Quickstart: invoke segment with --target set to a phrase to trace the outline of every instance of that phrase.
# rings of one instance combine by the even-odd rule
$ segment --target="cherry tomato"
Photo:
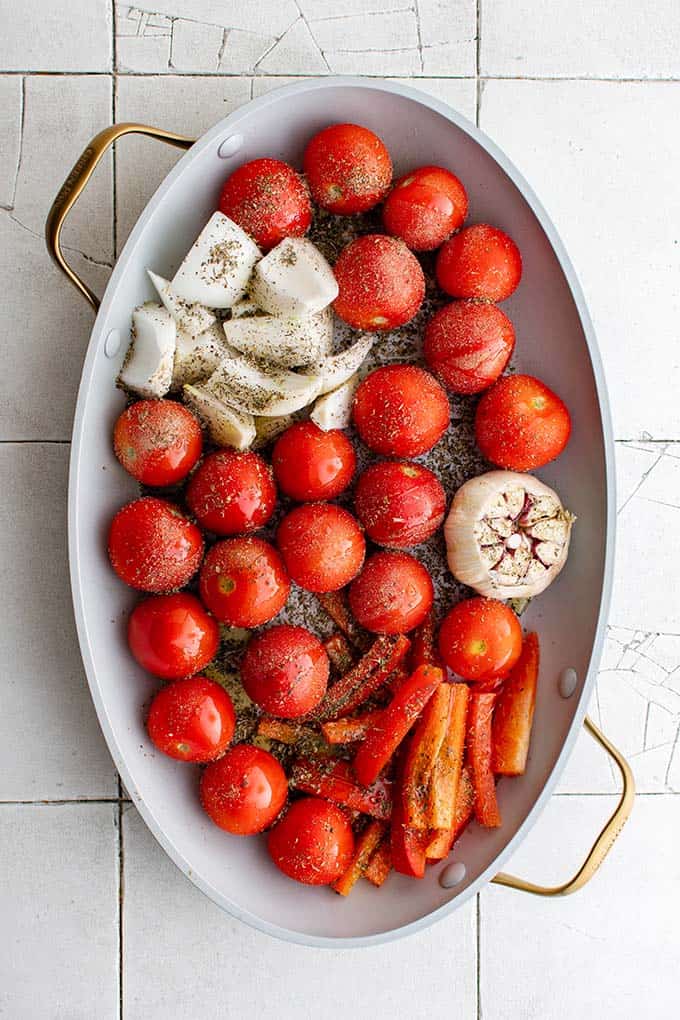
[[[431,578],[425,567],[411,556],[403,552],[382,551],[370,556],[361,573],[352,583],[349,590],[349,604],[353,615],[360,625],[373,632],[383,634],[403,634],[420,625],[425,619],[433,604],[434,592]]]
[[[450,416],[448,399],[443,389],[433,376],[417,366],[397,364],[380,367],[368,375],[357,389],[353,407],[353,419],[362,440],[374,452],[387,456],[413,457],[429,451],[440,439],[448,427]]]
[[[269,466],[257,453],[246,451],[220,450],[208,456],[193,475],[187,487],[186,496],[187,505],[202,527],[219,535],[233,535],[257,529],[266,523],[273,513],[276,502],[276,489]]]
[[[353,241],[343,249],[334,267],[339,293],[333,304],[333,308],[339,317],[356,329],[372,331],[388,330],[409,322],[420,308],[425,294],[425,279],[418,260],[400,239],[381,235],[366,235]]]
[[[204,545],[200,530],[185,517],[175,505],[154,497],[143,497],[124,506],[115,515],[110,527],[108,542],[108,552],[113,569],[123,581],[131,587],[139,590],[158,593],[169,592],[184,586],[197,571],[203,555]]]
[[[203,602],[219,621],[230,626],[252,628],[263,624],[274,618],[286,603],[290,589],[290,582],[281,558],[274,547],[260,538],[250,536],[224,540],[215,544],[207,553],[200,575],[200,592]]]
[[[387,198],[383,210],[383,223],[388,233],[401,238],[411,250],[421,251],[436,249],[455,231],[461,227],[467,214],[468,206],[467,194],[460,180],[448,170],[434,166],[425,166],[412,171],[397,181]]]
[[[335,124],[324,129],[315,135],[308,144],[304,154],[303,166],[314,200],[323,208],[337,214],[352,214],[366,211],[379,202],[388,190],[392,179],[392,166],[389,154],[381,139],[367,128],[352,124]]]
[[[405,462],[385,461],[372,464],[359,476],[355,491],[355,507],[357,515],[369,538],[378,544],[398,548],[406,548],[419,544],[435,533],[443,521],[446,507],[446,496],[443,488],[436,476],[426,468],[418,464]]]
[[[312,210],[308,192],[302,177],[289,165],[276,159],[263,158],[251,161],[241,166],[228,177],[223,186],[219,206],[220,210],[250,235],[263,250],[268,251],[288,236],[303,236],[311,225]]]
[[[324,431],[311,421],[304,421],[291,425],[277,440],[272,453],[272,464],[276,480],[282,492],[298,501],[332,499],[341,493],[351,482],[356,466],[356,456],[352,445],[341,430]]]
[[[439,650],[442,658],[448,667],[459,676],[470,681],[487,681],[506,676],[518,659],[522,649],[522,633],[518,618],[508,606],[498,600],[476,597],[459,602],[448,613],[442,622],[439,634]]]
[[[350,823],[345,813],[337,806],[325,800],[314,797],[306,797],[294,802],[283,817],[271,831],[268,838],[268,848],[270,856],[278,868],[289,877],[301,883],[312,885],[327,885],[342,875],[347,868],[354,852],[354,837]]]
[[[556,394],[536,378],[526,375],[516,375],[500,378],[478,403],[475,421],[476,441],[483,456],[498,466],[515,471],[526,472],[542,466],[559,456],[566,446],[571,432],[571,421],[568,409]]]
[[[267,713],[284,718],[297,718],[313,710],[321,701],[326,691],[329,673],[329,658],[321,641],[304,627],[284,625],[278,625],[252,637],[241,662],[241,681],[249,697]]]
[[[205,677],[197,676],[175,681],[159,691],[152,701],[147,721],[147,728],[150,738],[158,749],[170,757],[187,762],[209,762],[220,756],[226,749],[233,736],[235,725],[235,711],[229,694],[217,683]]]
[[[202,434],[199,422],[187,408],[173,400],[140,400],[125,409],[114,424],[113,443],[115,455],[125,470],[142,484],[149,486],[163,486],[175,484],[185,478],[199,459],[202,449]]]
[[[493,301],[501,301],[509,297],[519,285],[522,271],[522,262],[520,252],[513,240],[500,229],[484,224],[476,224],[462,230],[444,244],[439,253],[436,265],[437,280],[441,288],[452,296],[462,298],[481,298]]]
[[[145,670],[163,679],[177,679],[198,673],[215,657],[219,644],[219,628],[215,620],[207,613],[198,599],[189,593],[153,596],[142,601],[133,609],[128,622],[128,642],[134,658]]]
[[[273,823],[281,811],[287,798],[288,784],[284,771],[278,761],[266,751],[249,744],[239,744],[228,750],[223,757],[209,765],[202,774],[200,785],[200,797],[203,808],[217,826],[235,835],[252,835],[261,832]]]
[[[515,334],[511,321],[495,304],[472,301],[458,301],[447,305],[438,311],[427,324],[424,336],[424,357],[429,367],[441,380],[448,389],[455,393],[472,394],[480,392],[494,383],[506,367],[514,348]]]
[[[282,519],[277,532],[277,544],[286,567],[292,579],[301,587],[314,592],[326,592],[338,590],[348,583],[360,570],[365,554],[365,540],[359,524],[350,513],[338,506],[326,503],[310,503],[295,508]]]

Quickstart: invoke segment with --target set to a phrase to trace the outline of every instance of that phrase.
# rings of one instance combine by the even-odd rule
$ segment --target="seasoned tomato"
[[[571,420],[567,407],[556,394],[536,378],[526,375],[511,375],[502,378],[482,397],[477,408],[475,423],[475,434],[478,446],[484,457],[500,467],[520,472],[530,471],[540,467],[559,456],[568,443],[571,431]]]
[[[324,431],[311,421],[304,421],[293,424],[277,440],[272,453],[272,464],[276,480],[282,492],[294,499],[299,501],[332,499],[339,495],[351,482],[356,466],[356,457],[353,446],[341,430]]]
[[[406,548],[419,544],[434,534],[443,521],[446,507],[446,497],[443,487],[435,475],[425,467],[415,463],[390,461],[371,464],[360,476],[355,489],[355,511],[369,538],[378,544],[398,548]]]
[[[439,247],[452,233],[461,227],[467,214],[468,204],[467,194],[460,180],[448,170],[435,166],[425,166],[412,171],[397,181],[387,198],[383,210],[383,222],[388,233],[401,238],[410,249],[418,251],[433,250]]]
[[[424,356],[428,365],[450,391],[463,394],[478,393],[492,385],[505,369],[514,349],[515,335],[511,321],[496,305],[465,300],[451,303],[439,310],[427,324],[424,336]]]
[[[115,455],[125,470],[142,484],[149,486],[165,486],[174,484],[185,478],[199,459],[202,449],[202,433],[198,420],[186,407],[172,400],[139,400],[124,410],[114,425],[113,443]]]
[[[487,681],[506,676],[518,659],[522,648],[522,633],[518,618],[508,606],[498,600],[476,597],[459,602],[448,613],[442,622],[439,634],[439,650],[444,663],[457,675],[469,681]]]
[[[316,708],[325,694],[329,675],[329,658],[321,641],[303,626],[278,625],[252,637],[241,660],[241,680],[249,697],[267,713],[284,718],[294,718],[302,716]]]
[[[177,679],[198,673],[215,657],[219,644],[219,628],[215,620],[209,615],[196,597],[187,592],[149,597],[138,604],[131,613],[128,624],[128,643],[134,658],[145,670],[163,679]]]
[[[349,604],[353,615],[360,625],[373,632],[383,634],[403,634],[420,625],[425,619],[433,604],[434,592],[431,578],[425,567],[411,556],[403,552],[384,551],[376,553],[368,559],[361,573],[352,583],[349,590]]]
[[[303,161],[304,169],[314,200],[322,207],[336,214],[350,214],[363,212],[371,208],[381,200],[389,188],[392,178],[392,166],[388,151],[380,138],[367,128],[352,124],[337,124],[328,127],[316,134],[307,145]]]
[[[286,237],[305,235],[311,223],[312,210],[308,192],[303,179],[290,165],[275,159],[263,158],[251,161],[241,166],[228,177],[223,186],[219,206],[220,210],[250,235],[263,250],[268,251]]]
[[[200,797],[203,808],[217,826],[235,835],[253,835],[267,828],[274,822],[286,802],[288,787],[286,776],[279,762],[269,752],[249,744],[238,744],[227,751],[222,758],[208,765],[202,775],[200,785]]]
[[[219,621],[230,626],[250,628],[262,625],[275,617],[286,603],[290,589],[289,578],[278,552],[268,542],[253,536],[222,540],[215,544],[207,553],[200,575],[200,592],[203,602]]]
[[[263,526],[269,519],[274,511],[276,500],[276,489],[269,466],[257,453],[246,451],[220,450],[208,456],[193,475],[187,487],[186,496],[187,505],[202,527],[219,535],[233,535],[248,532]]]
[[[381,235],[366,235],[353,241],[343,249],[334,267],[339,292],[333,306],[337,315],[355,329],[374,331],[393,329],[411,320],[422,304],[425,292],[425,279],[418,260],[400,239]]]
[[[109,557],[114,570],[123,581],[131,587],[139,590],[158,593],[170,592],[185,585],[198,569],[203,555],[204,545],[200,530],[185,517],[175,505],[154,497],[143,497],[128,504],[119,510],[114,517],[109,531],[108,546]]]
[[[522,271],[522,262],[520,252],[513,240],[500,229],[484,224],[476,224],[462,230],[443,245],[437,258],[436,271],[437,280],[441,288],[453,297],[466,298],[481,298],[493,301],[501,301],[509,297],[519,285]]]
[[[290,878],[302,883],[312,885],[326,885],[338,878],[348,867],[354,851],[354,836],[347,815],[337,806],[325,800],[314,797],[306,797],[294,802],[283,817],[271,831],[268,838],[268,848],[271,858],[279,869]]]
[[[209,762],[220,756],[226,749],[232,738],[235,727],[235,713],[231,699],[226,691],[217,683],[205,677],[196,676],[175,681],[159,691],[152,701],[147,721],[147,728],[150,738],[159,750],[173,758],[189,762]]]
[[[326,592],[338,590],[348,583],[360,570],[365,554],[365,540],[359,524],[353,516],[341,507],[327,503],[310,503],[295,508],[282,519],[277,532],[277,544],[291,578],[301,587],[314,592]]]
[[[450,416],[448,399],[442,387],[432,375],[417,366],[399,364],[383,366],[371,372],[358,388],[353,405],[353,419],[362,440],[372,451],[386,456],[413,457],[428,451],[438,442],[448,427]]]

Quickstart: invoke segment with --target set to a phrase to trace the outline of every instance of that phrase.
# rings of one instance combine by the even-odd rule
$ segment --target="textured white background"
[[[4,595],[0,647],[3,672],[0,720],[0,1015],[11,1020],[166,1020],[170,1018],[307,1018],[344,1013],[360,1020],[382,1016],[500,1020],[677,1017],[680,885],[680,599],[677,581],[680,523],[680,173],[680,4],[672,0],[367,0],[153,1],[153,11],[104,0],[0,0],[0,274],[3,302],[0,396],[0,565]],[[222,915],[168,862],[124,799],[91,708],[72,625],[67,575],[64,510],[73,401],[92,317],[85,304],[49,264],[41,237],[45,215],[56,189],[90,136],[112,120],[139,119],[196,136],[236,106],[291,77],[331,72],[415,78],[420,87],[446,100],[489,133],[523,170],[553,216],[582,277],[602,348],[614,411],[619,489],[619,528],[616,589],[598,691],[590,711],[633,763],[640,792],[633,817],[605,866],[588,888],[568,901],[542,901],[494,888],[427,933],[386,948],[335,953],[312,951],[271,941]],[[139,140],[126,140],[116,158],[105,160],[64,232],[71,259],[100,293],[117,250],[177,154]],[[547,881],[567,875],[614,802],[611,769],[584,736],[549,808],[512,863],[512,870]]]

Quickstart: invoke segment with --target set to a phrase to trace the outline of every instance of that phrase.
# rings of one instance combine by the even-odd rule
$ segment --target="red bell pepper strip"
[[[434,830],[426,849],[427,860],[440,860],[446,857],[470,821],[474,813],[474,791],[468,766],[464,765],[462,769],[455,804],[453,826],[447,829],[442,828]]]
[[[494,693],[477,693],[474,689],[471,693],[467,724],[467,740],[469,763],[475,795],[475,814],[480,824],[486,827],[497,827],[502,824],[496,796],[494,774],[491,766],[492,750],[492,719],[494,706],[498,695]]]
[[[426,665],[419,667],[397,690],[388,706],[381,711],[375,723],[364,739],[355,756],[353,765],[356,778],[364,785],[370,785],[378,776],[383,768],[388,762],[443,679],[443,669]]]
[[[411,638],[412,642],[410,657],[411,670],[415,670],[419,665],[430,665],[441,666],[441,661],[434,641],[435,629],[435,618],[432,609],[422,624],[414,630]]]
[[[442,683],[435,691],[425,707],[415,728],[405,759],[401,786],[406,821],[409,826],[420,829],[432,828],[428,818],[428,795],[431,776],[447,733],[451,708],[451,685]]]
[[[449,829],[454,823],[454,813],[460,776],[463,764],[469,694],[468,686],[462,682],[450,685],[451,695],[451,711],[446,734],[431,774],[428,792],[428,807],[427,816],[429,827],[435,829]]]
[[[351,648],[346,638],[340,631],[337,631],[323,642],[331,664],[338,674],[342,675],[351,669],[354,662],[354,656]]]
[[[259,720],[257,731],[258,735],[266,738],[275,740],[288,745],[294,745],[302,734],[302,726],[277,719],[267,718],[266,717]]]
[[[370,821],[356,841],[355,852],[348,868],[332,885],[333,890],[343,896],[347,896],[359,878],[365,873],[372,855],[385,834],[386,826],[378,821]]]
[[[289,785],[301,791],[330,800],[351,810],[360,812],[385,821],[390,819],[392,808],[392,785],[388,780],[382,779],[366,788],[359,786],[353,774],[350,764],[342,759],[332,758],[310,758],[298,758],[293,766]]]
[[[363,877],[370,881],[374,886],[379,887],[384,883],[392,869],[392,858],[390,840],[387,838],[381,841],[373,853],[365,870]]]
[[[358,741],[364,737],[375,721],[378,715],[378,711],[374,710],[355,717],[343,718],[332,721],[328,721],[321,724],[321,730],[327,742],[332,745],[343,744]]]
[[[539,664],[539,643],[536,633],[528,633],[525,638],[520,657],[510,673],[497,700],[493,718],[492,733],[492,766],[494,773],[512,776],[524,774],[528,754],[536,699]]]
[[[429,840],[429,833],[425,830],[420,830],[407,826],[403,806],[403,799],[399,788],[395,797],[390,830],[390,847],[393,869],[399,873],[416,878],[422,878],[425,872],[426,862],[426,847]]]
[[[410,642],[405,636],[382,636],[376,639],[367,653],[342,677],[330,687],[315,715],[322,719],[336,719],[340,716],[348,714],[357,708],[385,683],[390,675],[404,659],[410,646]]]
[[[361,651],[365,651],[370,639],[366,633],[360,631],[349,610],[346,597],[342,592],[321,593],[317,595],[318,600],[324,609],[339,629],[351,643]]]

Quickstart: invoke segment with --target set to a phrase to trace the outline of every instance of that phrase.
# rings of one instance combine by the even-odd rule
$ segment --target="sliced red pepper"
[[[386,837],[378,845],[372,855],[364,872],[364,878],[371,882],[374,886],[379,887],[384,883],[392,869],[392,858],[390,840]]]
[[[428,792],[428,809],[427,814],[429,826],[434,829],[449,829],[454,823],[454,815],[458,786],[463,763],[469,693],[468,685],[456,683],[451,686],[451,710],[446,735],[431,774]]]
[[[412,643],[410,657],[410,665],[413,670],[422,665],[431,665],[440,666],[441,662],[434,639],[436,626],[434,612],[431,610],[421,625],[414,630],[411,639]]]
[[[323,642],[326,651],[332,666],[338,674],[343,675],[350,670],[354,662],[354,655],[350,646],[346,638],[340,631],[337,631]]]
[[[378,637],[367,653],[342,677],[330,687],[323,701],[315,714],[324,720],[335,719],[342,715],[348,714],[360,706],[385,683],[390,675],[401,663],[409,650],[410,642],[405,636],[398,635]]]
[[[370,821],[356,841],[355,850],[352,860],[346,871],[332,884],[332,888],[341,895],[347,896],[359,878],[365,873],[372,855],[386,832],[386,825],[378,821]]]
[[[290,785],[301,791],[325,798],[352,810],[364,813],[381,820],[389,820],[392,809],[392,783],[383,778],[364,789],[357,783],[350,764],[342,759],[332,758],[298,758],[294,764],[290,778]]]
[[[368,646],[370,639],[365,632],[360,631],[349,610],[346,596],[341,592],[320,593],[316,596],[323,608],[339,629],[355,647],[364,652]]]
[[[375,721],[378,715],[378,709],[361,715],[347,718],[342,718],[332,721],[328,721],[321,724],[321,730],[327,742],[332,745],[343,744],[358,741],[364,737]]]
[[[442,828],[434,830],[431,834],[431,839],[426,848],[426,855],[428,860],[440,860],[446,857],[474,815],[474,791],[468,766],[464,765],[462,769],[455,804],[453,824],[451,828]]]
[[[359,781],[364,785],[370,785],[378,776],[383,768],[388,762],[443,679],[443,669],[426,665],[419,667],[397,690],[388,706],[381,711],[375,723],[364,739],[354,759],[354,771]]]
[[[258,735],[266,738],[275,740],[288,745],[294,745],[302,734],[302,726],[277,719],[265,718],[259,720],[257,731]]]
[[[467,744],[470,769],[475,795],[475,814],[480,824],[486,827],[498,827],[502,823],[497,801],[494,774],[491,766],[492,750],[492,721],[494,706],[498,696],[494,693],[479,693],[473,690],[470,699],[467,724]]]
[[[529,749],[536,698],[539,667],[539,649],[538,636],[534,633],[528,633],[525,638],[520,657],[507,679],[498,698],[494,712],[492,730],[492,743],[493,747],[492,764],[493,771],[497,774],[516,776],[524,773]]]
[[[416,878],[422,878],[425,872],[426,862],[426,849],[430,836],[426,830],[420,830],[409,827],[406,823],[401,790],[398,789],[393,808],[390,832],[390,845],[392,865],[396,872]]]
[[[428,793],[431,776],[447,733],[451,708],[451,685],[442,683],[435,691],[425,707],[416,726],[406,754],[403,771],[402,789],[405,817],[408,825],[420,829],[426,829],[431,827],[428,817]]]

